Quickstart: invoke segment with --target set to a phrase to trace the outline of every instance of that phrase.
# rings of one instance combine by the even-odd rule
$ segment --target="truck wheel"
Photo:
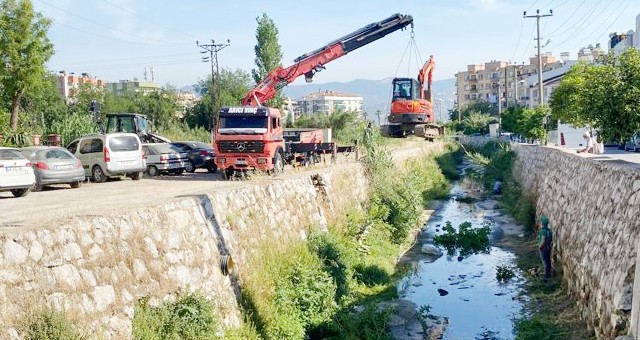
[[[208,165],[206,168],[209,173],[215,173],[217,170],[217,166],[214,164],[210,164],[212,165]]]
[[[92,175],[94,182],[98,183],[102,183],[106,182],[107,178],[102,169],[99,165],[95,165],[92,169]]]
[[[284,165],[282,157],[282,154],[278,152],[274,157],[273,162],[274,166],[273,167],[273,174],[276,175],[280,174],[283,170],[284,169]]]
[[[232,169],[225,169],[222,173],[224,179],[226,180],[230,180],[234,175],[234,170]]]
[[[148,173],[150,177],[155,177],[159,175],[159,171],[157,167],[152,165],[148,167],[147,172]]]
[[[81,181],[75,181],[70,183],[71,188],[80,188],[80,187],[82,183]]]
[[[196,168],[192,161],[190,160],[185,163],[185,168],[184,168],[186,172],[193,173],[195,172]]]

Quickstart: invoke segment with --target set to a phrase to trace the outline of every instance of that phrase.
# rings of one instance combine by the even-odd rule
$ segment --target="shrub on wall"
[[[71,322],[67,320],[63,312],[51,309],[37,310],[31,313],[23,319],[19,327],[23,340],[75,340],[84,338],[81,334]]]
[[[215,310],[213,303],[198,293],[187,293],[189,294],[180,295],[175,302],[167,302],[157,306],[150,305],[148,299],[143,299],[138,302],[135,307],[133,323],[133,339],[212,339],[216,338],[217,323],[214,316]]]

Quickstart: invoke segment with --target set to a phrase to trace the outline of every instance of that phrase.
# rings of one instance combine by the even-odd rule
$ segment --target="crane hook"
[[[411,29],[410,38],[413,39],[414,37],[414,24],[412,21],[411,25]]]

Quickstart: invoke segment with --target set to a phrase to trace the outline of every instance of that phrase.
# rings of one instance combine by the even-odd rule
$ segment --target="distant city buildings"
[[[104,87],[106,83],[105,81],[92,76],[87,73],[83,73],[79,76],[76,76],[73,72],[69,73],[65,71],[59,71],[58,78],[57,87],[60,94],[66,100],[73,95],[76,90],[83,84],[90,84],[94,86],[99,86]]]
[[[530,58],[528,65],[520,65],[507,62],[494,60],[480,64],[468,65],[467,70],[456,73],[456,97],[455,108],[462,110],[470,104],[479,101],[485,101],[505,107],[515,103],[532,107],[539,105],[538,66],[538,60],[535,56]],[[569,52],[562,52],[559,60],[549,53],[542,53],[542,76],[544,88],[543,101],[548,103],[554,90],[566,72],[578,61],[595,62],[599,56],[605,53],[599,44],[583,47],[578,51],[577,58],[571,61]],[[630,30],[625,34],[610,33],[609,50],[618,55],[628,48],[640,48],[640,13],[636,18],[636,30]]]
[[[333,91],[321,91],[309,94],[295,101],[295,104],[290,103],[296,116],[303,114],[316,113],[323,113],[332,114],[338,111],[348,111],[363,112],[363,97],[351,94],[341,93]]]
[[[135,92],[149,93],[160,89],[159,85],[152,81],[139,81],[136,77],[132,80],[120,80],[117,82],[112,83],[108,83],[107,89],[118,95],[121,95],[130,91]]]

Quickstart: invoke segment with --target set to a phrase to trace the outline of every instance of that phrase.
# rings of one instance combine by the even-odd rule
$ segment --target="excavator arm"
[[[303,55],[295,59],[294,64],[286,68],[280,66],[268,73],[266,77],[253,88],[242,100],[242,105],[258,106],[275,96],[278,91],[302,75],[304,75],[307,82],[311,82],[315,73],[324,69],[326,64],[345,55],[350,52],[363,46],[379,39],[397,30],[405,28],[408,25],[413,23],[413,18],[409,15],[396,14],[379,22],[370,24],[364,27],[327,44],[323,47]]]
[[[431,101],[432,93],[431,89],[432,81],[432,77],[433,71],[435,67],[435,62],[434,57],[435,56],[431,55],[418,74],[418,79],[420,86],[420,92],[421,99],[426,99]],[[425,93],[425,79],[427,87]]]

